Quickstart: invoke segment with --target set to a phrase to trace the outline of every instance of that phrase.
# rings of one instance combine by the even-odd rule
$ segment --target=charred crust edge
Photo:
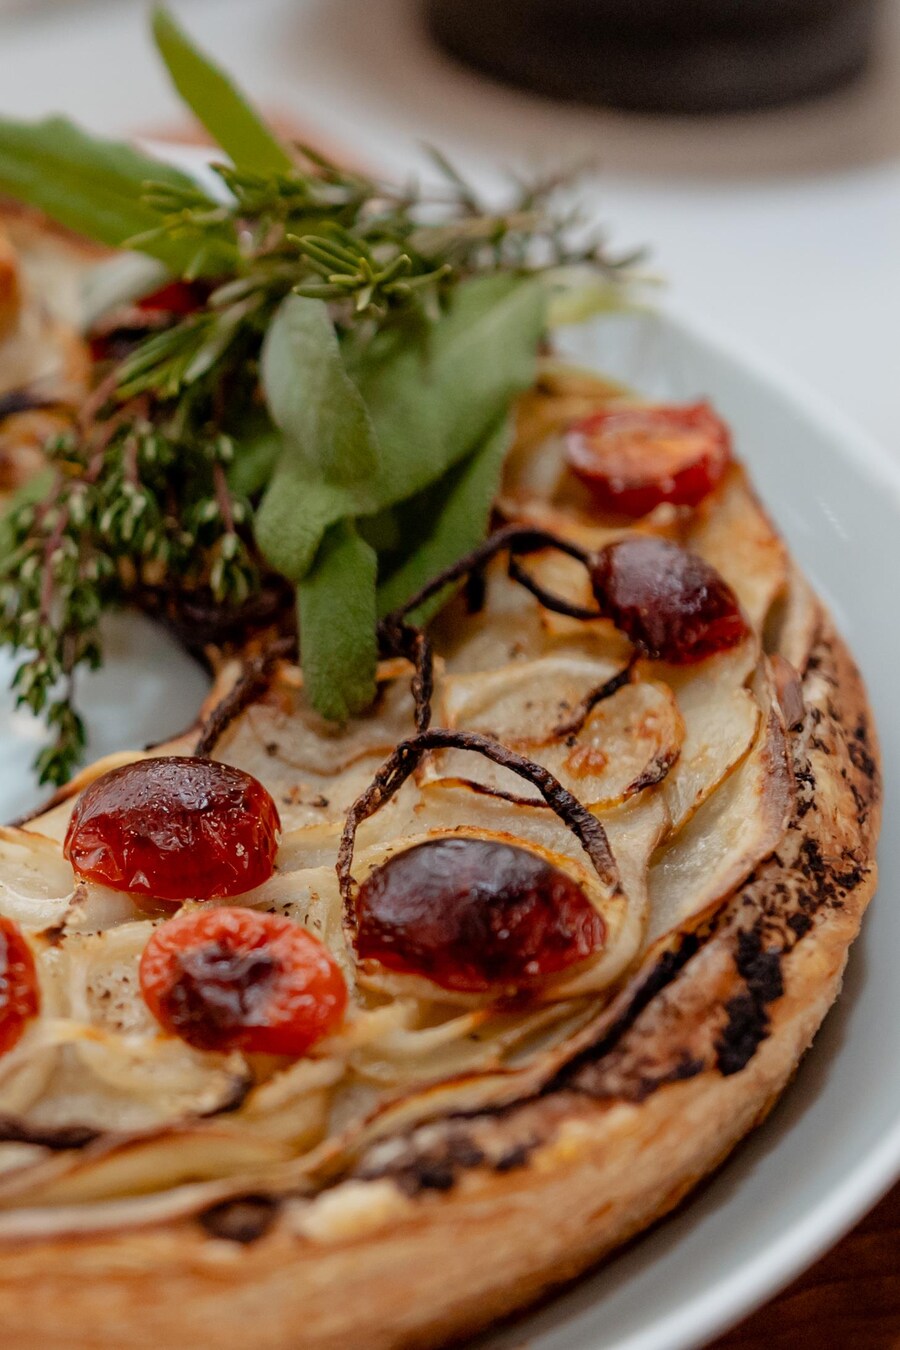
[[[198,1222],[208,1235],[215,1238],[245,1245],[258,1241],[270,1231],[279,1213],[282,1202],[279,1197],[265,1194],[249,1194],[221,1202],[205,1210],[197,1216]]]
[[[543,1098],[585,1096],[604,1101],[625,1100],[638,1105],[663,1086],[713,1071],[727,1078],[745,1068],[772,1030],[772,1008],[784,994],[783,961],[815,927],[818,914],[841,907],[849,894],[868,879],[873,868],[864,849],[860,858],[853,849],[836,858],[827,857],[803,819],[816,808],[816,779],[801,737],[792,740],[799,791],[795,811],[786,833],[785,851],[792,833],[797,856],[788,863],[777,851],[761,864],[702,931],[681,934],[676,944],[659,954],[626,1008],[596,1043],[582,1050],[537,1092],[507,1105],[443,1117],[444,1137],[426,1142],[434,1127],[418,1127],[394,1142],[394,1157],[380,1161],[377,1153],[354,1168],[353,1176],[364,1179],[391,1178],[407,1196],[432,1190],[449,1191],[462,1171],[478,1166],[499,1174],[526,1165],[533,1151],[550,1141],[557,1130],[552,1116],[544,1122],[539,1135],[511,1143],[501,1156],[487,1151],[479,1142],[478,1129],[488,1121],[514,1123],[518,1112]],[[730,930],[737,988],[719,1004],[720,1021],[709,1026],[711,1051],[703,1055],[681,1046],[661,1064],[648,1066],[636,1055],[630,1074],[612,1071],[610,1090],[603,1089],[604,1062],[611,1062],[644,1012],[652,1013],[658,1000],[713,937]],[[879,772],[869,717],[861,712],[853,728],[844,729],[846,754],[867,785],[853,795],[865,799],[859,822],[863,829],[879,798]],[[807,670],[813,674],[835,676],[834,638],[821,632]],[[820,709],[810,708],[809,748],[828,753],[819,733],[823,718]],[[830,706],[826,714],[837,731],[842,731],[840,713]],[[841,775],[851,793],[854,786],[845,773]]]

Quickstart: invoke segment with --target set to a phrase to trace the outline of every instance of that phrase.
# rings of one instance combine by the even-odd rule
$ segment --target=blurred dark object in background
[[[740,111],[767,107],[826,93],[861,73],[873,48],[880,0],[425,0],[428,26],[439,42],[459,59],[505,81],[551,97],[648,112],[701,113]]]

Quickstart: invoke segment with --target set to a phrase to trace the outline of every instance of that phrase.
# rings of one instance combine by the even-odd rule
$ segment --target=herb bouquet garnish
[[[476,544],[487,528],[508,438],[511,404],[533,381],[550,308],[561,295],[581,311],[615,303],[631,259],[611,260],[596,239],[573,244],[579,222],[554,208],[555,182],[521,188],[509,209],[492,214],[438,155],[445,187],[435,194],[396,190],[301,147],[282,143],[223,74],[195,49],[167,13],[154,16],[155,39],[178,91],[231,161],[212,165],[219,187],[209,191],[188,175],[129,146],[91,137],[60,117],[29,125],[0,118],[0,192],[39,208],[56,221],[98,241],[155,259],[125,270],[130,302],[177,278],[177,303],[141,311],[143,323],[66,432],[47,446],[48,468],[1,521],[0,641],[24,653],[14,679],[19,701],[47,719],[55,737],[36,762],[42,780],[60,784],[70,775],[85,745],[85,729],[73,703],[76,671],[102,662],[99,620],[107,608],[129,602],[165,615],[179,606],[239,622],[296,593],[300,650],[310,700],[324,717],[340,721],[374,698],[378,619]]]

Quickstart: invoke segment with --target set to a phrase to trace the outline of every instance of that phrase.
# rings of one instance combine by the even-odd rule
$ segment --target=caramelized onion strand
[[[201,726],[194,753],[197,757],[208,758],[212,753],[218,741],[230,725],[245,709],[267,679],[275,662],[294,653],[295,637],[283,637],[272,642],[257,656],[247,660],[242,674],[235,684],[211,711]]]
[[[379,641],[383,654],[402,657],[410,661],[415,668],[411,686],[414,702],[415,726],[417,733],[425,732],[430,725],[432,714],[431,702],[434,690],[434,657],[431,641],[424,629],[390,617],[379,624]]]
[[[640,651],[635,649],[625,666],[604,682],[590,691],[580,702],[569,719],[556,725],[552,734],[554,739],[578,734],[592,711],[600,703],[611,697],[631,681],[634,670],[641,657]]]
[[[416,593],[388,616],[385,623],[402,623],[406,616],[421,606],[449,585],[480,571],[497,555],[507,549],[516,554],[525,554],[552,548],[566,554],[590,569],[592,560],[591,554],[573,542],[551,532],[537,527],[514,524],[500,528],[468,553],[437,574]],[[597,613],[585,612],[588,618],[597,618]],[[554,603],[565,604],[562,600],[552,596]]]
[[[603,611],[598,608],[591,609],[571,602],[548,591],[530,574],[513,551],[511,550],[508,565],[508,574],[510,578],[520,584],[534,596],[544,608],[571,618],[584,621],[591,621],[605,617]]]
[[[476,732],[432,728],[400,743],[378,771],[370,786],[354,803],[348,812],[339,847],[336,868],[341,895],[349,917],[352,913],[357,884],[351,872],[357,828],[390,800],[414,771],[425,754],[430,750],[456,748],[482,754],[493,762],[514,772],[537,788],[547,804],[579,840],[603,885],[614,895],[621,893],[619,873],[602,824],[544,767],[520,755],[489,737]]]

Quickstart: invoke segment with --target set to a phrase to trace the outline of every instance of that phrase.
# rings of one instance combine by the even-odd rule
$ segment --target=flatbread
[[[39,966],[43,1009],[0,1066],[0,1310],[5,1347],[155,1348],[167,1342],[228,1350],[435,1347],[536,1300],[672,1209],[771,1108],[838,992],[847,952],[875,886],[880,790],[876,737],[860,677],[826,614],[794,567],[738,466],[697,511],[657,512],[636,527],[684,542],[726,574],[752,624],[742,645],[691,667],[639,660],[608,696],[591,703],[628,660],[629,648],[606,620],[575,620],[546,609],[496,561],[487,569],[484,606],[472,615],[459,595],[435,624],[434,725],[488,737],[550,771],[600,822],[614,864],[608,877],[595,872],[579,839],[520,775],[471,751],[447,746],[426,753],[396,795],[359,827],[352,867],[358,880],[398,851],[429,839],[467,837],[516,842],[548,859],[576,880],[604,917],[607,943],[594,957],[550,979],[521,1006],[452,991],[357,960],[334,866],[346,813],[400,741],[414,734],[411,668],[402,659],[383,662],[374,710],[336,730],[307,707],[300,670],[275,662],[240,702],[242,663],[225,663],[195,728],[152,753],[188,754],[213,736],[212,756],[256,775],[277,800],[284,827],[274,876],[239,902],[306,924],[329,946],[351,990],[346,1023],[305,1057],[287,1065],[197,1050],[160,1031],[140,997],[136,964],[160,916],[122,895],[73,877],[61,844],[77,794],[98,775],[147,751],[95,763],[26,825],[0,831],[0,911],[28,933]],[[590,548],[615,536],[586,520],[583,500],[568,502],[555,472],[533,473],[534,446],[525,432],[501,503],[506,519],[539,522]],[[528,558],[530,573],[575,605],[591,599],[584,572],[551,550]]]

